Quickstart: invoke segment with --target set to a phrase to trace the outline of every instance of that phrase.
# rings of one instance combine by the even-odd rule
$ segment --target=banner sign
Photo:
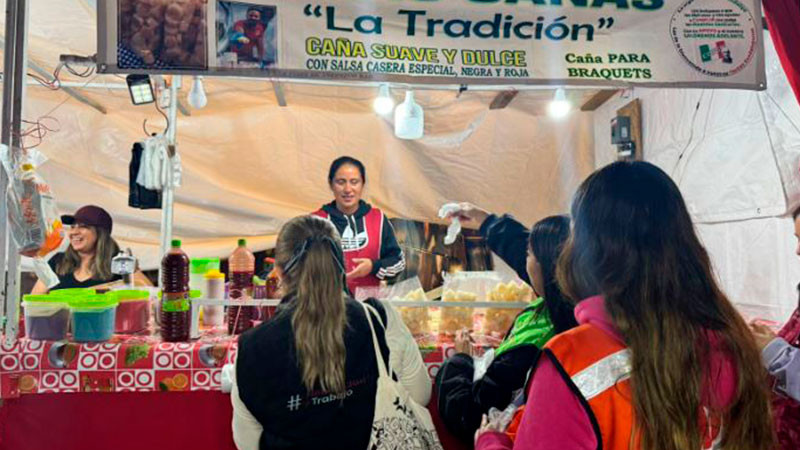
[[[247,2],[204,0],[100,0],[98,14],[100,70],[106,72],[207,73],[217,75],[393,81],[407,83],[515,85],[540,84],[616,86],[669,86],[765,89],[765,74],[760,0],[526,0],[251,0]]]

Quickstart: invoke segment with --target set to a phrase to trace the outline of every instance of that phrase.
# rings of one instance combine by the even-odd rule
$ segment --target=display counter
[[[231,406],[228,394],[222,392],[223,366],[235,361],[237,348],[236,336],[228,336],[223,328],[204,329],[199,339],[185,343],[165,343],[151,330],[139,335],[115,335],[106,343],[77,343],[66,341],[40,341],[22,338],[9,346],[0,346],[0,395],[4,404],[0,409],[0,449],[132,449],[153,448],[234,449],[231,434]],[[426,315],[433,327],[415,335],[430,376],[434,378],[444,360],[454,353],[452,335],[438,330],[437,324],[459,310],[458,317],[478,327],[483,323],[489,306],[516,312],[525,304],[499,305],[481,302],[467,304],[440,302],[391,302],[405,318]],[[434,396],[429,407],[446,450],[465,448],[445,431],[439,419]],[[478,333],[477,346],[493,346],[499,339]],[[277,301],[261,300],[248,303],[260,307],[273,307]]]

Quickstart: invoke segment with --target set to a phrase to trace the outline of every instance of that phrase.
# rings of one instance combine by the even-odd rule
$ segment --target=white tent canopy
[[[792,221],[787,216],[800,202],[800,109],[779,62],[771,40],[765,33],[768,89],[762,92],[716,90],[696,90],[636,89],[632,96],[640,98],[643,106],[644,157],[671,175],[682,191],[725,290],[746,316],[785,320],[797,304],[797,293],[794,288],[800,280],[800,263],[793,250],[798,247],[794,239]],[[609,122],[617,110],[631,99],[614,98],[595,112],[595,163],[598,168],[613,160],[614,151],[608,138]]]
[[[567,212],[572,193],[583,177],[614,158],[609,142],[609,120],[629,99],[619,95],[595,112],[575,112],[563,122],[548,118],[544,111],[553,90],[522,91],[506,109],[491,110],[487,107],[497,93],[484,91],[424,90],[416,95],[426,114],[426,137],[416,142],[395,139],[390,121],[376,115],[370,107],[377,88],[283,83],[286,107],[279,106],[273,86],[268,80],[207,79],[208,107],[178,116],[177,139],[183,165],[183,186],[176,190],[174,237],[182,238],[191,256],[225,256],[239,237],[248,237],[254,249],[270,247],[282,222],[330,200],[326,179],[329,161],[345,153],[360,158],[368,165],[368,200],[394,216],[433,221],[443,201],[467,200],[498,212],[510,212],[528,224],[548,214]],[[797,157],[800,152],[800,113],[769,41],[767,45],[768,92],[637,89],[626,94],[643,99],[645,158],[661,166],[679,182],[727,291],[746,313],[777,319],[785,318],[796,299],[791,287],[800,279],[800,264],[792,254],[791,222],[785,218],[788,200],[800,193]],[[141,122],[147,117],[149,130],[163,129],[164,121],[152,106],[132,107],[127,90],[97,87],[124,83],[120,77],[103,75],[90,79],[67,78],[93,86],[76,90],[106,108],[106,115],[62,92],[29,85],[24,115],[31,119],[47,115],[58,119],[61,131],[49,134],[39,148],[51,159],[40,171],[52,185],[62,211],[69,212],[89,202],[110,210],[115,220],[114,236],[138,255],[144,267],[154,267],[158,260],[160,212],[127,208],[129,160],[132,143],[145,137]],[[32,0],[28,55],[32,63],[52,71],[61,53],[89,54],[96,53],[94,2]],[[594,92],[571,91],[578,106]],[[191,84],[186,79],[180,97],[187,95]],[[398,101],[404,92],[396,86],[392,93]]]

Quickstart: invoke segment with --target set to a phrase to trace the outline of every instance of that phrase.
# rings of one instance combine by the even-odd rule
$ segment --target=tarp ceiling
[[[364,160],[368,173],[367,199],[393,216],[435,221],[438,208],[445,201],[468,200],[498,211],[512,211],[527,223],[546,214],[564,212],[573,189],[593,168],[592,114],[578,113],[559,123],[543,114],[553,90],[521,92],[507,109],[490,111],[488,107],[496,92],[424,90],[416,94],[426,113],[426,138],[412,142],[395,139],[391,120],[379,117],[370,109],[376,88],[283,84],[287,107],[279,107],[271,82],[264,80],[206,79],[208,107],[178,117],[177,138],[183,165],[184,184],[176,192],[174,236],[182,238],[193,256],[224,256],[234,245],[236,236],[248,236],[256,248],[266,248],[285,219],[314,210],[331,197],[326,180],[328,164],[337,156],[348,154]],[[163,129],[164,121],[153,106],[131,106],[127,90],[92,88],[79,91],[109,110],[105,115],[59,91],[53,92],[37,86],[28,87],[25,117],[53,116],[60,122],[60,132],[49,134],[39,148],[51,159],[41,170],[51,183],[63,212],[90,202],[106,207],[115,218],[115,236],[124,246],[132,246],[146,268],[156,265],[160,212],[134,210],[127,207],[128,172],[131,144],[146,137],[141,122],[147,117],[149,131]],[[93,54],[96,45],[93,5],[79,0],[53,2],[31,1],[29,58],[33,63],[52,71],[62,53]],[[113,75],[102,75],[85,81],[118,85],[125,81]],[[579,105],[594,93],[586,90],[570,93]],[[190,80],[185,79],[181,97],[189,92]],[[399,102],[404,92],[397,88],[392,92]]]

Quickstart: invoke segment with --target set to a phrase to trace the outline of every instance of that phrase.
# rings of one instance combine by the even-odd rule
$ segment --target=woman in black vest
[[[243,334],[239,341],[235,381],[232,391],[234,440],[239,449],[367,449],[373,417],[378,375],[369,325],[363,307],[345,295],[345,269],[338,234],[329,221],[311,216],[294,218],[281,229],[276,246],[276,269],[287,296],[283,300],[278,313],[273,319]],[[382,326],[377,329],[378,338],[385,361],[389,358]]]

